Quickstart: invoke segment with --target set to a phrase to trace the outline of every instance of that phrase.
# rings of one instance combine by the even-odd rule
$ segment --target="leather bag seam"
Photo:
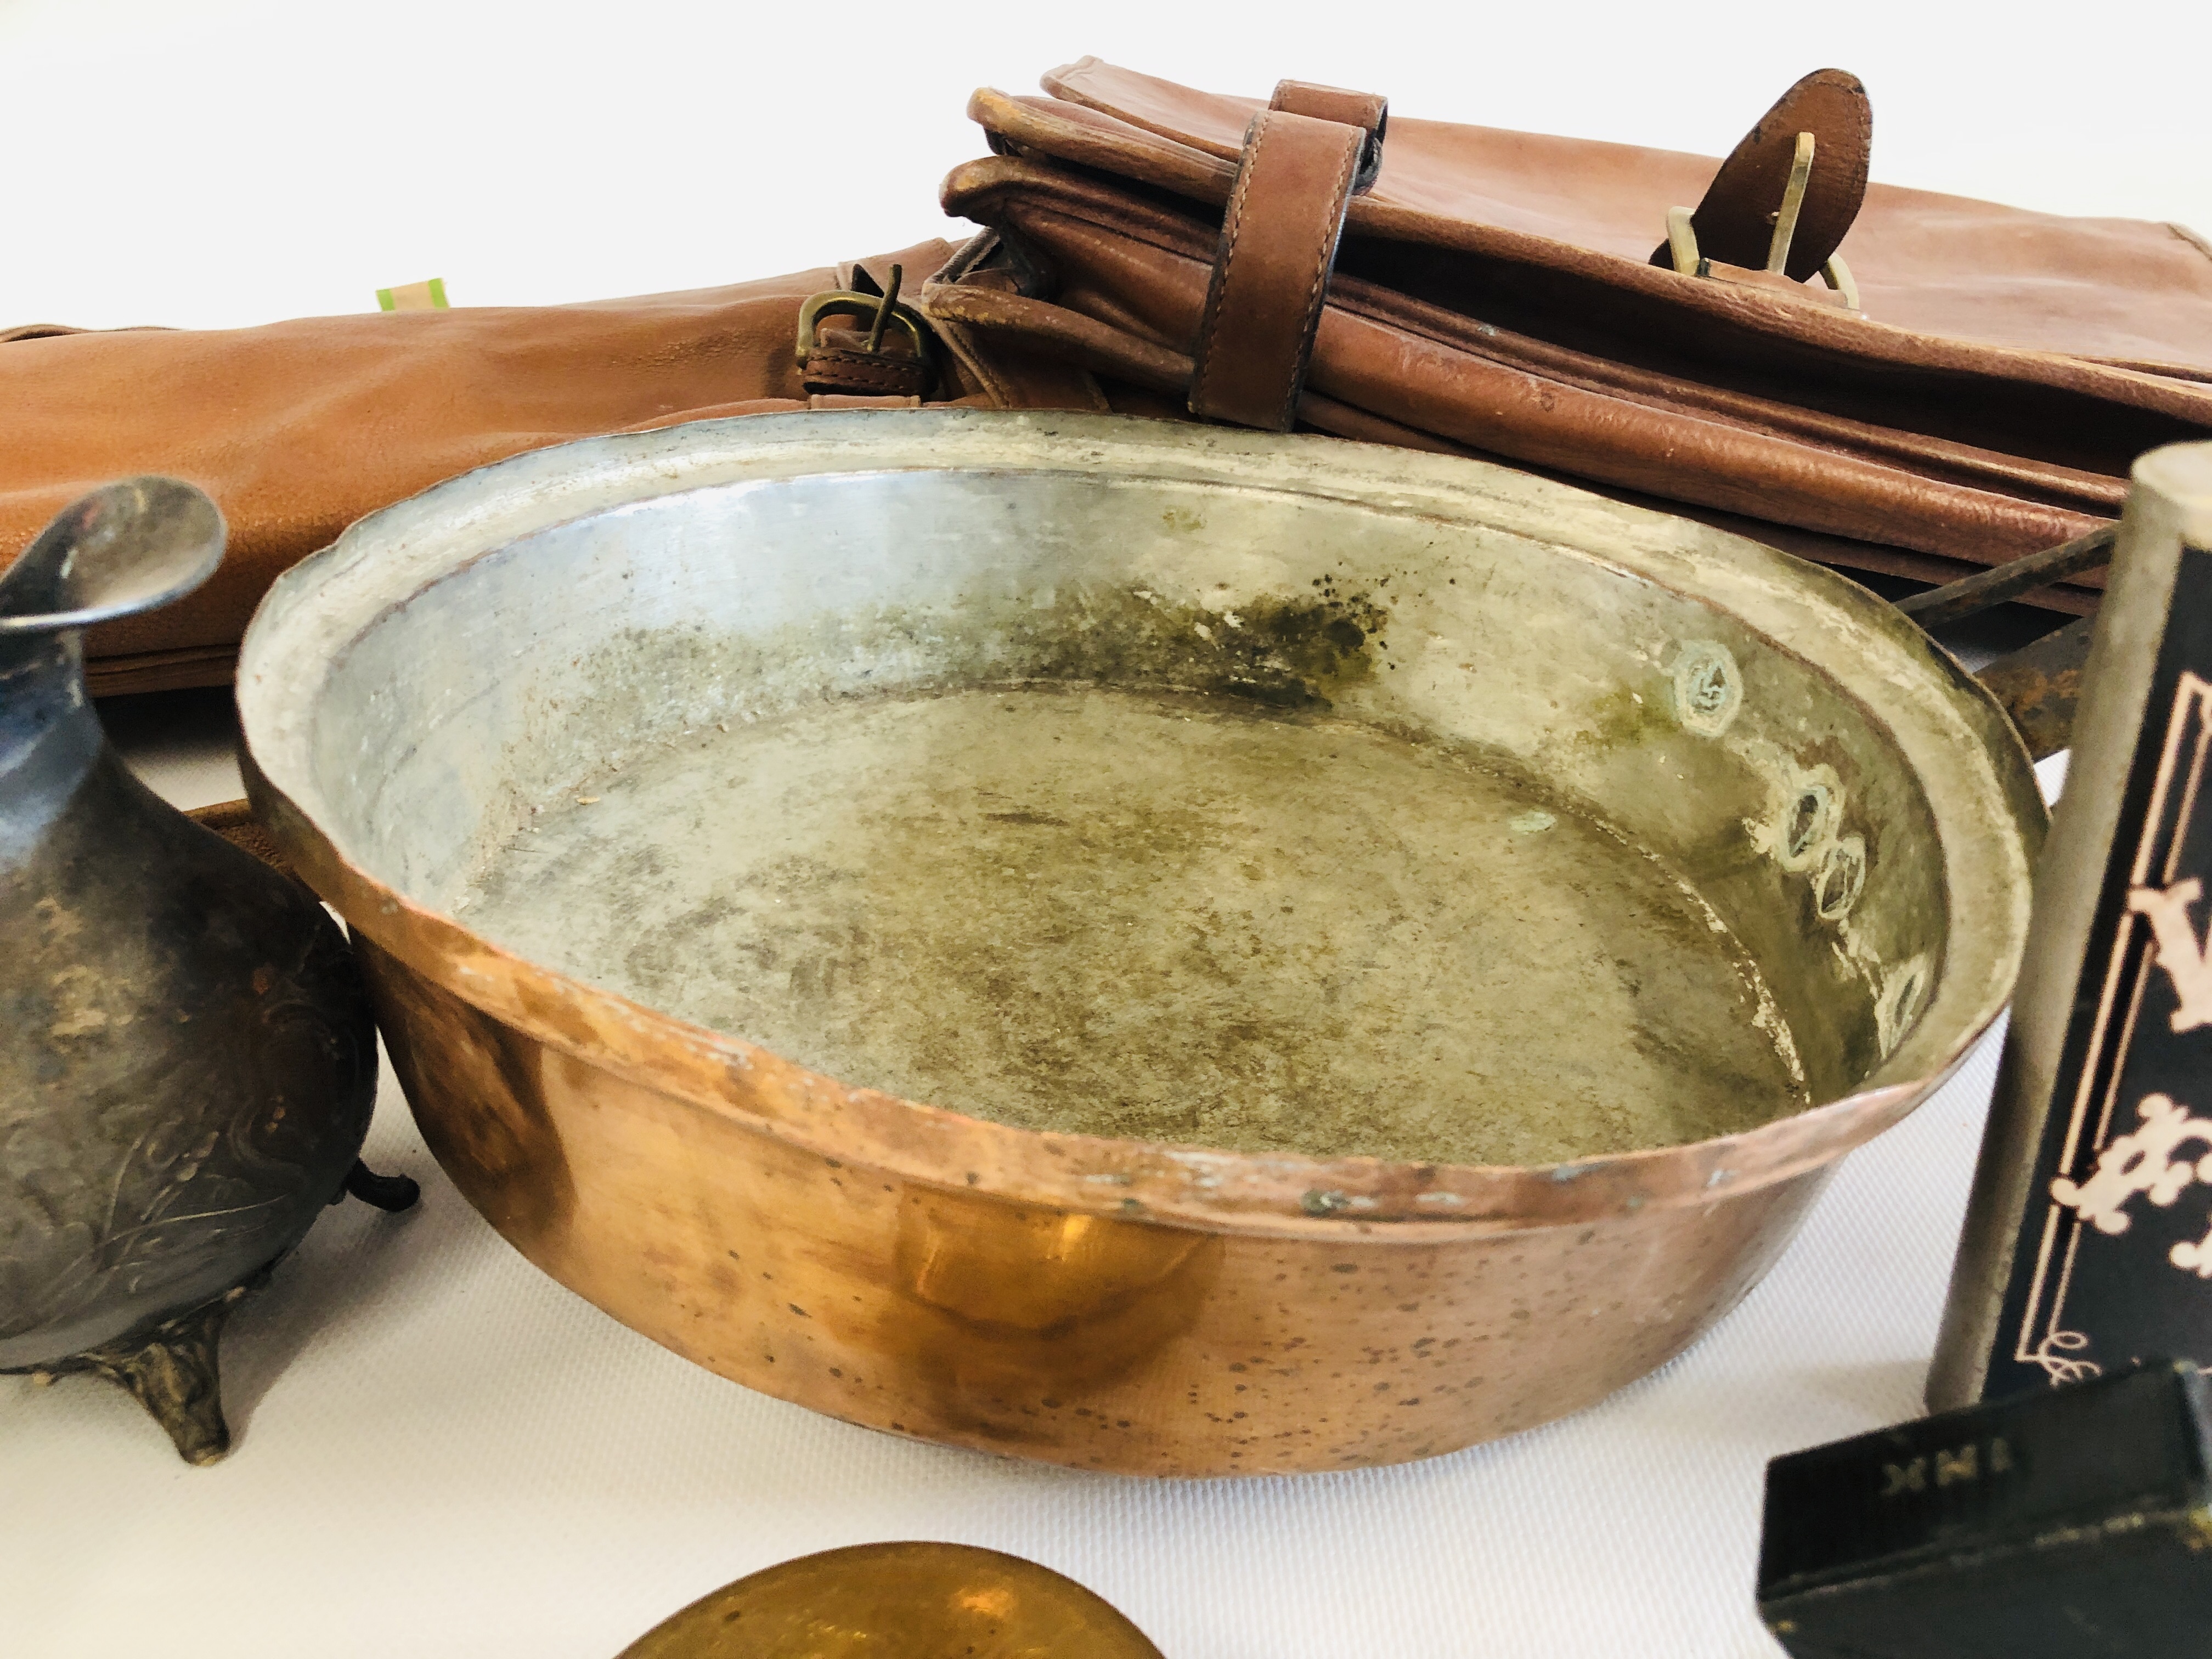
[[[2167,230],[2203,256],[2209,262],[2212,262],[2212,242],[2189,227],[2175,222],[2162,222]]]

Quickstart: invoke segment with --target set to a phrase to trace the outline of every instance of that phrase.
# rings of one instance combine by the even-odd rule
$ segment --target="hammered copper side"
[[[1407,1243],[1339,1224],[1335,1237],[1255,1237],[1078,1212],[933,1183],[794,1146],[669,1092],[608,1073],[493,1019],[371,945],[362,951],[395,1066],[434,1153],[471,1202],[537,1265],[617,1318],[704,1367],[771,1395],[885,1431],[1120,1473],[1169,1475],[1291,1473],[1399,1462],[1451,1450],[1580,1410],[1680,1352],[1739,1301],[1771,1265],[1831,1171],[1824,1165],[1725,1201],[1578,1225]],[[774,1103],[740,1089],[732,1103],[748,1112]]]

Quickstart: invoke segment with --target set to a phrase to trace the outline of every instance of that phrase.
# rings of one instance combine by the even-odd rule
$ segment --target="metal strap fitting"
[[[896,300],[903,276],[902,266],[893,264],[888,290],[875,295],[852,289],[814,294],[801,305],[794,355],[808,392],[925,397],[935,378],[934,347],[926,319]],[[864,343],[829,345],[823,343],[824,320],[842,318],[868,325]],[[910,352],[887,352],[883,349],[885,332],[895,324],[910,344]],[[851,341],[857,331],[847,331],[842,337]]]
[[[1801,131],[1796,136],[1795,152],[1783,199],[1774,216],[1774,228],[1764,270],[1736,279],[1768,278],[1755,284],[1759,287],[1802,289],[1786,276],[1788,259],[1814,164],[1816,141],[1813,133]],[[1666,217],[1668,249],[1675,271],[1685,276],[1709,278],[1719,277],[1712,261],[1700,256],[1690,207],[1670,207]],[[1855,313],[1862,311],[1857,287],[1847,265],[1839,254],[1829,257],[1820,271],[1828,289],[1837,294],[1844,308]]]

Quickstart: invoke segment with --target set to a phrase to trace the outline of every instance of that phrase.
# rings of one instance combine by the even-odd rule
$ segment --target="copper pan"
[[[238,685],[253,802],[286,854],[361,939],[393,1061],[429,1144],[466,1197],[533,1263],[635,1329],[726,1377],[862,1425],[943,1443],[1127,1474],[1211,1475],[1352,1468],[1439,1454],[1581,1409],[1681,1351],[1740,1300],[1784,1249],[1839,1158],[1904,1116],[1953,1069],[2006,1002],[2020,956],[2044,813],[2026,756],[1995,702],[1913,626],[1844,579],[1734,537],[1486,465],[1358,445],[1094,416],[943,411],[755,416],[572,444],[506,460],[369,517],[277,583],[246,638]],[[652,1006],[621,948],[585,945],[585,913],[630,900],[546,878],[545,915],[577,922],[539,949],[470,902],[533,845],[533,810],[596,800],[730,727],[916,690],[1103,681],[1231,697],[1471,755],[1667,862],[1763,972],[1797,1083],[1736,1101],[1729,1133],[1520,1164],[1245,1151],[1019,1126],[840,1081],[792,1055]],[[1514,1054],[1597,1054],[1621,1035],[1562,995]],[[717,858],[779,827],[741,806],[700,829]],[[978,1006],[966,985],[896,985],[902,1007]],[[1435,1030],[1486,1012],[1440,983]]]

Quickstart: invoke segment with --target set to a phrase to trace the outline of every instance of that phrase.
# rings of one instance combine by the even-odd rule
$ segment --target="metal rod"
[[[1770,273],[1784,273],[1810,176],[1815,149],[1815,137],[1810,131],[1796,134],[1795,154],[1780,207],[1777,215],[1765,268]]]
[[[2109,523],[2081,537],[1899,601],[1896,608],[1926,629],[1938,627],[2057,582],[2109,564],[2118,525]]]
[[[1697,276],[1701,259],[1694,227],[1692,209],[1677,206],[1669,209],[1666,216],[1670,257],[1676,272],[1686,276]]]
[[[1847,309],[1855,313],[1863,310],[1856,281],[1840,253],[1831,256],[1822,267],[1821,275],[1829,288],[1840,295]]]
[[[885,326],[892,313],[902,281],[902,266],[895,263],[890,268],[889,285],[878,306],[865,348],[870,354],[878,351]]]

